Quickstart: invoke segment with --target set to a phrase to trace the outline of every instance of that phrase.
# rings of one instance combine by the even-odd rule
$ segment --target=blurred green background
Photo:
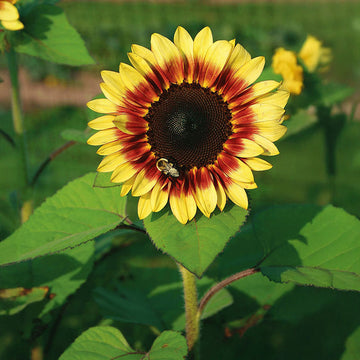
[[[84,97],[84,93],[98,93],[100,80],[99,71],[103,69],[117,70],[120,61],[127,62],[126,54],[132,43],[149,46],[151,33],[158,32],[172,39],[176,26],[183,25],[193,36],[204,26],[210,25],[215,39],[237,39],[253,56],[265,55],[269,67],[274,49],[280,46],[295,50],[299,50],[308,33],[314,35],[333,51],[333,60],[329,72],[323,75],[325,79],[332,80],[352,86],[355,90],[354,95],[334,111],[345,111],[349,116],[359,99],[360,89],[360,2],[356,1],[240,1],[227,2],[219,1],[146,2],[130,1],[80,1],[72,0],[58,3],[66,12],[70,22],[81,34],[97,64],[92,66],[76,68],[51,64],[22,55],[20,63],[28,75],[24,102],[31,175],[35,173],[41,162],[53,151],[67,141],[60,134],[66,129],[85,130],[89,115],[84,103],[91,99]],[[359,138],[360,134],[359,109],[353,119],[348,121],[340,136],[336,150],[337,170],[335,180],[330,184],[326,174],[324,158],[324,142],[322,130],[316,124],[278,142],[280,155],[268,160],[275,166],[271,171],[254,174],[259,189],[249,191],[252,209],[278,203],[314,203],[323,205],[330,202],[345,209],[352,214],[360,216],[360,155]],[[58,156],[45,170],[34,189],[35,206],[39,205],[42,201],[71,180],[90,171],[94,172],[101,158],[95,154],[95,148],[84,144],[77,144]],[[11,144],[0,136],[0,237],[4,238],[19,226],[19,212],[20,204],[17,192],[20,183],[17,159]],[[92,285],[103,272],[109,275],[112,267],[125,259],[126,254],[114,255],[108,268],[98,270],[79,296],[65,312],[64,321],[60,326],[61,337],[55,337],[53,354],[57,354],[82,330],[98,321],[99,315],[94,304],[83,306],[82,299],[91,295]],[[10,91],[5,68],[1,72],[5,80],[0,86],[1,103],[0,112],[0,129],[13,136],[9,101],[6,96]],[[269,349],[287,336],[288,342],[296,345],[298,327],[293,327],[288,334],[288,328],[280,324],[276,328],[272,338],[267,338],[264,348],[270,353],[268,358],[281,359]],[[251,354],[259,339],[251,332],[241,350]],[[344,313],[351,306],[358,306],[359,297],[348,293],[338,300],[350,306],[343,308]],[[332,303],[317,314],[318,324],[323,323],[329,312],[336,312],[338,307]],[[18,345],[14,339],[17,324],[15,320],[13,330],[0,343],[7,344],[14,350]],[[50,90],[35,99],[30,95],[34,86]],[[134,327],[132,340],[145,337],[142,333],[144,327]],[[338,358],[307,353],[307,359],[323,359]],[[311,326],[310,317],[301,323],[303,333]],[[272,331],[266,323],[260,327],[265,336]],[[4,360],[11,350],[2,350],[0,345],[0,358]],[[282,354],[282,359],[289,359],[290,344]],[[148,253],[155,257],[156,252],[149,244]],[[207,330],[210,334],[222,315]],[[239,343],[238,337],[233,337],[228,341]],[[346,320],[351,323],[351,315],[347,314]],[[25,354],[18,348],[20,359]],[[88,314],[79,319],[79,312]],[[319,325],[315,332],[325,330]],[[136,248],[128,256],[135,256]],[[85,77],[88,81],[78,83]],[[331,292],[323,290],[325,296]],[[20,313],[17,320],[22,321]]]

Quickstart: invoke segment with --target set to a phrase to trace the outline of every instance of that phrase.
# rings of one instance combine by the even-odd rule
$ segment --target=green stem
[[[26,149],[26,145],[25,130],[22,109],[21,105],[19,88],[18,75],[18,66],[15,51],[10,47],[6,52],[5,51],[10,75],[11,85],[12,114],[13,124],[14,129],[16,136],[16,142],[19,148],[19,154],[22,172],[23,184],[24,188],[27,188],[29,183],[29,175],[27,154]]]
[[[30,181],[26,140],[24,122],[21,104],[18,77],[18,65],[15,51],[10,47],[5,51],[10,75],[11,87],[11,93],[12,113],[13,125],[16,137],[15,140],[17,147],[21,174],[20,178],[22,181],[21,185],[22,191],[23,205],[21,209],[21,223],[25,222],[31,214],[33,210],[33,204],[29,194],[31,190]]]
[[[180,264],[178,264],[179,269],[182,276],[183,282],[184,297],[185,303],[186,327],[186,338],[189,352],[192,349],[199,336],[199,322],[200,318],[198,312],[197,288],[196,287],[196,278],[194,274],[190,272]]]

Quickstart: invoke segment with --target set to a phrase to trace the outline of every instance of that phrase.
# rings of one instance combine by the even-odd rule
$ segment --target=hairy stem
[[[220,282],[214,285],[202,298],[199,305],[198,312],[199,319],[205,307],[211,298],[219,291],[233,282],[238,280],[242,278],[256,273],[260,271],[260,269],[256,268],[251,268],[234,274]]]
[[[29,185],[30,179],[29,172],[27,148],[23,115],[21,104],[20,95],[18,76],[18,65],[15,51],[14,51],[11,46],[6,51],[5,50],[11,83],[11,93],[12,113],[13,125],[16,136],[15,140],[19,159],[19,168],[21,173],[20,177],[22,181],[21,188],[22,188],[23,204],[20,215],[22,223],[26,221],[33,211],[32,202],[29,195],[31,188]]]
[[[178,264],[179,269],[182,276],[183,284],[184,296],[185,304],[186,326],[186,338],[189,352],[192,349],[199,336],[199,325],[198,306],[197,297],[196,278],[194,274],[189,271],[180,264]]]
[[[20,96],[18,77],[18,66],[17,61],[16,54],[11,47],[5,52],[6,54],[7,62],[10,76],[11,84],[11,91],[12,113],[13,124],[14,130],[16,135],[17,145],[19,149],[19,153],[23,178],[24,179],[23,183],[24,187],[27,187],[29,180],[28,160],[27,158],[26,145],[25,130],[22,109],[21,105]]]

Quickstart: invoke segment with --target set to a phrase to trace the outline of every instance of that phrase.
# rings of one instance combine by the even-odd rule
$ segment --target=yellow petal
[[[150,198],[151,194],[149,191],[148,193],[140,197],[138,203],[138,213],[139,219],[143,219],[147,217],[151,212],[151,205]]]
[[[243,160],[252,170],[257,171],[262,171],[267,170],[272,168],[272,165],[266,161],[262,159],[258,158],[248,158]]]
[[[242,66],[246,63],[250,61],[251,57],[249,53],[239,44],[236,44],[228,60],[226,67],[232,68],[235,72],[236,71]]]
[[[122,114],[124,115],[120,115],[116,116],[113,122],[116,127],[123,132],[127,134],[133,135],[137,135],[144,134],[148,129],[148,125],[146,121],[140,118],[134,117],[130,117],[132,116],[128,115]]]
[[[97,169],[98,172],[109,172],[113,171],[120,165],[126,162],[127,161],[124,157],[120,152],[118,152],[109,155],[105,157],[104,158],[100,163]]]
[[[246,63],[235,73],[234,77],[241,79],[248,85],[252,84],[259,77],[263,70],[265,63],[265,59],[262,55],[251,60]]]
[[[179,26],[178,26],[175,32],[174,37],[174,43],[178,48],[186,57],[187,58],[192,58],[193,56],[193,40],[190,35],[183,27]]]
[[[131,189],[136,177],[136,174],[129,179],[125,181],[122,185],[121,189],[120,196],[126,196],[129,192]]]
[[[270,94],[269,94],[257,99],[257,102],[263,104],[270,104],[278,106],[284,108],[289,98],[290,94],[288,91],[284,90],[279,90],[274,93]]]
[[[151,36],[151,48],[154,55],[158,63],[163,70],[166,71],[166,75],[170,80],[179,84],[183,82],[184,77],[183,68],[183,63],[181,55],[178,49],[174,43],[165,37],[156,33]]]
[[[97,151],[97,154],[102,155],[109,155],[114,153],[117,152],[122,149],[123,146],[121,141],[113,141],[113,142],[102,145]]]
[[[132,191],[132,195],[135,196],[141,196],[150,191],[154,186],[158,179],[158,177],[154,177],[150,179],[146,176],[148,170],[144,168],[138,173],[133,185]]]
[[[135,44],[134,43],[131,47],[132,53],[133,53],[141,57],[151,64],[154,65],[157,63],[154,55],[152,51],[142,46]]]
[[[242,188],[247,189],[253,189],[257,188],[257,186],[255,182],[251,182],[249,183],[243,182],[233,179],[231,180],[242,187]]]
[[[21,30],[25,27],[24,26],[22,22],[18,20],[10,21],[2,20],[1,23],[4,28],[8,30],[15,31]]]
[[[15,20],[19,19],[19,14],[17,8],[9,2],[7,1],[0,1],[0,19],[1,21],[12,22],[17,21]]]
[[[104,82],[111,88],[113,92],[117,93],[119,95],[123,94],[125,89],[123,82],[122,82],[120,74],[117,72],[105,70],[101,71],[101,76]]]
[[[279,123],[285,111],[282,107],[275,105],[267,103],[256,103],[258,104],[251,105],[249,108],[253,111],[256,116],[256,120],[252,122],[257,123],[268,121],[276,121]]]
[[[115,119],[115,116],[111,115],[105,115],[103,116],[102,116],[90,121],[88,124],[89,127],[96,130],[103,130],[111,128],[114,128],[113,120]]]
[[[213,41],[212,33],[209,27],[205,27],[195,36],[194,40],[193,49],[194,57],[196,61],[201,63],[204,61],[208,48],[212,45]]]
[[[114,89],[105,83],[101,83],[100,86],[101,89],[106,98],[110,100],[113,103],[117,105],[122,105],[123,103],[122,98],[123,100],[123,96],[113,90]]]
[[[158,212],[164,208],[168,201],[169,195],[169,186],[168,188],[167,184],[165,190],[164,187],[158,182],[157,182],[152,190],[151,195],[151,207],[154,212]]]
[[[236,161],[238,167],[226,173],[230,178],[243,182],[253,182],[254,180],[253,174],[250,168],[241,160],[234,157],[234,161]]]
[[[224,189],[220,183],[221,182],[217,182],[216,190],[217,196],[217,205],[221,212],[223,210],[226,204],[226,195]]]
[[[120,63],[119,69],[121,78],[125,86],[131,91],[137,90],[136,89],[140,83],[146,83],[146,80],[136,69],[129,65],[124,63]]]
[[[225,189],[227,196],[237,205],[245,209],[249,208],[248,207],[248,198],[245,190],[239,185],[233,182],[232,182],[228,184],[227,185]]]
[[[211,176],[208,170],[203,167],[198,170],[197,177],[198,184],[196,184],[196,190],[195,194],[196,202],[200,205],[200,209],[204,214],[205,216],[210,217],[210,215],[214,210],[216,206],[217,202],[217,194],[212,179],[211,181]]]
[[[141,75],[145,77],[148,76],[153,77],[154,73],[151,67],[147,61],[145,59],[138,55],[134,53],[128,53],[128,56],[131,63],[134,67]]]
[[[170,194],[169,201],[171,209],[174,215],[180,223],[185,224],[187,223],[188,219],[186,208],[186,206],[184,203],[183,199],[180,198],[177,194],[171,193]]]
[[[94,99],[96,100],[92,100],[87,103],[87,106],[92,110],[99,113],[115,113],[119,110],[118,109],[117,105],[111,102],[110,100],[106,99]]]
[[[228,41],[222,40],[221,41],[217,41],[212,44],[208,49],[205,56],[204,62],[204,66],[202,72],[204,72],[202,86],[207,87],[211,87],[223,69],[232,50],[231,44]]]
[[[111,177],[111,181],[116,183],[120,183],[124,182],[129,179],[133,176],[138,172],[131,164],[130,162],[125,162],[117,167],[114,171]]]
[[[194,60],[193,55],[193,40],[187,31],[180,26],[176,30],[174,36],[174,43],[180,51],[181,55],[182,55],[185,62],[187,71],[186,80],[190,83],[194,82],[193,81]]]
[[[259,123],[258,122],[257,127],[260,131],[260,135],[264,137],[273,142],[279,139],[286,133],[287,129],[285,126],[277,124],[273,122],[262,122],[264,123]],[[256,156],[258,155],[254,155],[252,156]],[[267,124],[269,123],[270,125]]]
[[[255,134],[252,135],[254,142],[255,140],[258,144],[264,148],[264,155],[272,156],[275,155],[279,154],[279,151],[275,145],[270,141],[261,135]]]
[[[239,157],[242,158],[252,157],[257,156],[263,153],[263,148],[260,146],[255,142],[246,138],[242,138],[239,142],[239,150],[235,147],[234,146],[232,140],[230,139],[223,145],[225,150],[231,154]]]
[[[186,210],[188,219],[191,220],[193,219],[196,214],[197,208],[196,202],[192,194],[190,193],[186,194],[182,193],[182,197],[184,198],[184,203]]]
[[[119,131],[115,128],[111,128],[113,129],[108,129],[99,131],[90,137],[86,142],[90,145],[101,145],[112,142],[116,140],[118,140],[119,137],[117,132]]]
[[[127,134],[131,134],[130,135],[134,134],[134,131],[129,130],[126,126],[126,125],[128,121],[127,115],[118,115],[120,116],[116,116],[114,120],[114,124],[118,129]]]
[[[242,104],[244,104],[252,100],[262,96],[265,94],[269,93],[274,90],[280,86],[280,83],[276,81],[271,80],[267,80],[267,81],[258,82],[251,87],[251,91],[250,96],[245,98]]]

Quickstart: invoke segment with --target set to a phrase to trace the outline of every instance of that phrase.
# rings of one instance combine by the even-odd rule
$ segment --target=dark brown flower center
[[[181,171],[186,171],[195,166],[199,168],[212,163],[216,160],[218,153],[222,151],[224,143],[232,132],[231,119],[231,113],[221,96],[197,84],[184,83],[180,85],[172,84],[168,90],[163,92],[158,101],[153,103],[145,119],[149,122],[148,139],[154,153],[160,158],[168,159]]]

